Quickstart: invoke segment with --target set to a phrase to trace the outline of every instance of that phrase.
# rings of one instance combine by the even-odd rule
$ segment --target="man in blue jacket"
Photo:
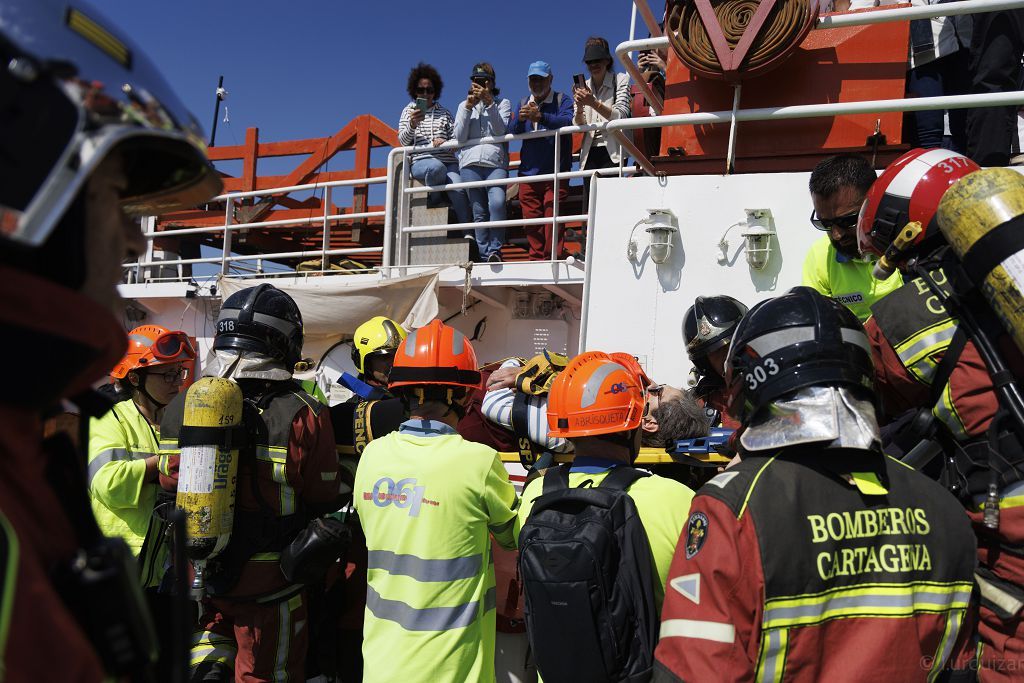
[[[538,130],[552,130],[572,125],[573,109],[573,98],[552,90],[552,74],[550,65],[543,61],[535,61],[530,65],[528,73],[530,96],[520,100],[518,108],[514,108],[510,128],[510,133],[517,134]],[[526,139],[522,144],[519,176],[531,176],[554,173],[555,136]],[[520,183],[519,196],[524,219],[553,216],[554,188],[553,180],[531,183]],[[550,222],[543,225],[530,225],[525,227],[530,260],[546,260],[551,258],[553,233]],[[572,135],[561,136],[559,172],[567,172],[571,169]],[[568,182],[560,179],[558,190],[560,203],[566,200],[568,193]],[[556,258],[564,257],[563,237],[560,230]]]

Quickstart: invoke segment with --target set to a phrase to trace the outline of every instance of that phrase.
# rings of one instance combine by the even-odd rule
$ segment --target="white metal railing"
[[[589,214],[561,216],[559,210],[560,199],[558,189],[560,182],[576,178],[591,178],[596,175],[622,175],[628,172],[620,162],[618,169],[595,169],[575,171],[561,171],[562,136],[578,133],[591,133],[603,130],[606,124],[589,124],[563,127],[559,129],[527,131],[523,133],[470,139],[463,142],[451,140],[437,146],[407,146],[393,148],[389,154],[387,167],[389,179],[400,163],[399,205],[396,212],[394,205],[387,206],[385,212],[385,240],[391,235],[397,235],[399,260],[404,261],[408,245],[405,235],[422,232],[463,229],[485,229],[552,224],[552,233],[550,260],[559,260],[558,248],[561,225],[572,222],[588,222]],[[424,185],[416,187],[409,186],[412,156],[442,150],[453,150],[476,144],[501,144],[554,136],[553,173],[525,176],[521,175],[492,180],[470,181],[434,186]],[[552,181],[554,187],[551,217],[527,219],[414,226],[407,225],[411,207],[406,198],[413,195],[452,190],[499,186],[508,186]],[[385,268],[405,263],[392,264],[391,244],[386,242],[384,257]],[[392,191],[389,184],[388,201],[392,202]],[[397,215],[397,226],[393,223]],[[631,142],[627,147],[633,149]]]
[[[472,139],[462,142],[453,140],[436,147],[393,147],[388,155],[386,174],[381,176],[222,194],[210,201],[226,201],[224,225],[155,231],[155,221],[149,219],[144,234],[150,242],[144,259],[126,266],[138,279],[143,269],[199,264],[221,264],[221,272],[226,274],[231,263],[320,256],[323,271],[328,271],[330,255],[381,253],[383,270],[407,265],[408,235],[420,232],[551,224],[552,228],[551,262],[556,262],[560,226],[574,222],[590,222],[594,211],[593,191],[587,213],[559,216],[557,184],[568,179],[631,173],[633,169],[623,167],[580,171],[561,171],[561,142],[565,134],[602,132],[613,137],[644,171],[655,176],[657,170],[635,145],[629,134],[632,130],[682,125],[731,124],[726,167],[731,168],[738,122],[746,122],[884,112],[1014,105],[1024,104],[1024,90],[984,95],[966,95],[740,109],[738,89],[732,110],[619,119],[603,123]],[[499,144],[554,136],[554,173],[428,186],[410,187],[411,155],[487,143]],[[542,182],[555,182],[553,216],[542,218],[417,226],[408,225],[411,196],[430,192]],[[821,18],[815,28],[824,29],[1023,8],[1024,0],[962,0],[952,3],[839,14]],[[236,200],[319,189],[324,189],[323,214],[302,218],[233,224]],[[251,255],[232,255],[232,233],[252,228],[271,229],[304,225],[324,228],[321,249]],[[153,260],[153,238],[222,232],[222,254],[214,257],[189,259]],[[384,216],[383,246],[329,250],[331,224]],[[365,186],[386,183],[385,211],[330,214],[332,187]],[[657,112],[663,106],[648,86],[631,58],[633,51],[667,47],[669,41],[663,36],[623,42],[616,47],[616,54]],[[657,27],[644,0],[634,0],[634,23],[638,9],[649,29]],[[511,162],[510,170],[519,164]]]

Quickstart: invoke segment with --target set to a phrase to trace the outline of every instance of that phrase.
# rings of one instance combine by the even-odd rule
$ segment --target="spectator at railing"
[[[971,44],[971,16],[944,17],[929,19],[919,19],[910,21],[910,43],[909,68],[907,76],[907,94],[913,97],[932,97],[965,94],[969,89],[968,60],[967,46]],[[950,141],[944,141],[944,110],[936,109],[909,113],[906,118],[910,127],[904,137],[911,145],[924,148],[946,147],[962,153],[967,147],[966,129],[967,109],[953,109],[948,111]],[[849,9],[854,10],[900,3],[905,0],[850,0]],[[937,5],[941,0],[910,0],[913,6]]]
[[[443,82],[437,70],[432,66],[421,62],[410,71],[407,83],[407,91],[412,101],[402,111],[398,130],[399,142],[405,146],[438,146],[454,138],[454,121],[450,112],[438,103],[443,87]],[[427,185],[442,185],[461,182],[457,160],[452,150],[444,149],[433,152],[416,153],[412,157],[411,174],[413,178]],[[459,222],[470,222],[470,216],[468,200],[463,190],[448,190],[447,194]],[[427,207],[438,207],[442,202],[437,193],[428,193]]]
[[[629,89],[629,76],[624,73],[616,73],[612,67],[613,63],[607,40],[601,37],[591,37],[586,40],[583,60],[590,74],[583,87],[574,86],[574,121],[575,125],[598,124],[630,116],[631,95]],[[580,158],[580,168],[584,170],[606,168],[618,165],[622,154],[620,145],[615,138],[600,131],[584,133]],[[589,192],[589,177],[584,182]]]
[[[510,133],[518,134],[538,130],[552,130],[571,125],[574,106],[571,98],[552,90],[552,73],[550,65],[543,61],[535,61],[529,67],[528,76],[531,95],[522,99],[513,111]],[[521,149],[519,177],[554,173],[555,136],[523,140]],[[553,216],[554,182],[549,180],[535,183],[523,183],[519,185],[519,197],[524,219]],[[529,225],[524,228],[529,246],[529,259],[534,260],[550,259],[553,239],[552,225],[546,222],[543,226]],[[563,135],[561,140],[559,172],[569,172],[572,161],[572,135]],[[558,186],[559,203],[564,202],[568,195],[568,182],[561,179]],[[556,255],[560,258],[564,256],[564,231],[560,230]]]
[[[482,62],[475,65],[470,77],[471,85],[467,98],[458,108],[454,126],[454,135],[459,142],[490,136],[501,136],[506,134],[511,115],[511,104],[508,99],[499,97],[499,90],[495,84],[495,72],[490,63]],[[508,154],[507,144],[477,143],[462,148],[459,157],[460,174],[463,181],[470,182],[507,178]],[[466,189],[471,205],[473,221],[479,223],[506,220],[506,199],[504,186],[494,186]],[[501,250],[507,230],[502,228],[476,228],[475,235],[481,261],[501,261]]]

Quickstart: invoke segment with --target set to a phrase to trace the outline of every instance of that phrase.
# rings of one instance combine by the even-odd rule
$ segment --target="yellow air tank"
[[[1020,349],[1024,352],[1024,177],[1008,168],[989,168],[967,175],[949,188],[942,197],[937,210],[937,220],[940,230],[959,258],[967,274],[980,289]]]
[[[193,598],[199,599],[205,591],[205,562],[220,553],[228,544],[233,526],[238,458],[237,434],[243,418],[243,395],[237,383],[229,379],[206,377],[194,383],[188,390],[185,401],[183,423],[179,440],[181,452],[176,503],[186,514],[186,553],[196,569],[192,589]]]

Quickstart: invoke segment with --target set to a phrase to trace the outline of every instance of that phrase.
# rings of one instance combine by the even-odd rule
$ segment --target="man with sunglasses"
[[[163,525],[153,514],[158,492],[159,424],[165,407],[184,387],[184,382],[190,378],[197,353],[186,333],[151,324],[134,328],[129,335],[129,350],[111,372],[118,401],[110,411],[90,422],[87,472],[90,502],[100,530],[106,535],[124,539],[138,560],[140,578],[161,642],[168,643],[172,638],[166,627],[173,623],[173,604],[171,595],[158,591],[167,557]],[[160,666],[159,670],[171,675],[172,666]]]
[[[869,317],[871,304],[903,285],[898,276],[882,282],[872,277],[873,261],[862,259],[858,250],[856,228],[861,205],[877,174],[866,159],[858,155],[842,154],[824,160],[816,165],[810,176],[809,186],[813,207],[810,220],[813,227],[827,234],[812,245],[804,261],[802,283],[844,304],[863,322]]]

